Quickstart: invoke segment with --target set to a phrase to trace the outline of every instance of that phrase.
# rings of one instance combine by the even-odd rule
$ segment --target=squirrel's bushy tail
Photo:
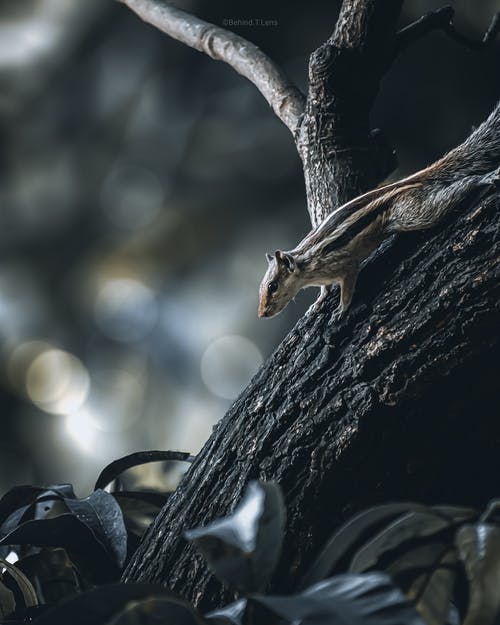
[[[456,177],[486,174],[495,170],[500,166],[500,101],[486,120],[461,144],[449,152],[435,164],[438,175],[445,178],[456,179]]]

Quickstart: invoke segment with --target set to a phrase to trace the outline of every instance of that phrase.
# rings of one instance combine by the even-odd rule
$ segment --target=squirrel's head
[[[266,254],[268,264],[268,268],[261,283],[259,291],[259,298],[258,317],[271,317],[281,312],[292,298],[296,295],[300,288],[299,271],[296,261],[292,254],[277,250],[274,255]]]

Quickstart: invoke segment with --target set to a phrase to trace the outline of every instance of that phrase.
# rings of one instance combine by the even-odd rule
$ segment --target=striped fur
[[[336,282],[341,286],[340,310],[344,311],[350,304],[361,263],[392,233],[430,228],[440,221],[452,208],[473,200],[474,196],[497,186],[500,178],[500,102],[490,116],[466,141],[432,165],[397,182],[380,187],[353,199],[334,211],[316,227],[293,249],[287,252],[277,251],[271,259],[259,290],[259,317],[272,316],[280,312],[301,288],[312,286],[328,287]],[[325,296],[324,290],[317,303]]]

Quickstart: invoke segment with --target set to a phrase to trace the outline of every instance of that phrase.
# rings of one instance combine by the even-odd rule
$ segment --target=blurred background
[[[288,130],[275,118],[256,89],[229,68],[168,39],[113,0],[2,0],[0,7],[0,377],[1,381],[0,494],[19,483],[73,482],[81,497],[90,489],[101,467],[116,457],[142,449],[178,449],[196,453],[228,407],[317,294],[304,293],[275,320],[259,320],[256,315],[258,285],[266,266],[265,251],[293,247],[309,228],[300,163]],[[400,166],[393,179],[422,167],[459,142],[488,114],[499,95],[499,46],[483,54],[462,49],[440,33],[434,33],[403,54],[386,77],[373,116],[373,126],[382,128],[397,149]],[[332,31],[339,2],[312,0],[306,3],[277,1],[183,0],[177,4],[220,26],[227,20],[271,20],[274,25],[233,28],[277,59],[305,90],[308,56]],[[495,0],[455,1],[457,27],[480,39],[499,3]],[[402,25],[443,4],[429,0],[406,0]],[[153,464],[133,478],[162,486],[176,477]]]

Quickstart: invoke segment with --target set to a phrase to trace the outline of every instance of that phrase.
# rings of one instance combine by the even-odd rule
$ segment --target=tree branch
[[[174,7],[162,0],[119,0],[133,11],[143,20],[175,39],[215,59],[226,63],[256,86],[281,120],[294,134],[299,119],[303,112],[305,99],[302,93],[273,61],[254,44],[230,31],[204,21],[189,13]]]
[[[450,6],[446,6],[442,8],[428,13],[413,23],[399,31],[397,37],[397,54],[418,40],[434,30],[441,30],[456,42],[473,50],[481,50],[487,48],[492,45],[496,37],[500,31],[500,12],[496,13],[493,17],[489,27],[480,41],[475,40],[457,31],[453,23],[455,12],[454,8]]]

